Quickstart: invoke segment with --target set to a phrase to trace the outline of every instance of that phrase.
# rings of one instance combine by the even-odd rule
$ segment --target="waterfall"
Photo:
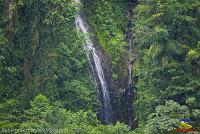
[[[129,116],[128,116],[127,120],[127,124],[133,129],[136,128],[137,124],[137,121],[135,117],[135,108],[133,103],[135,95],[135,86],[134,75],[132,71],[132,66],[134,63],[136,59],[136,55],[133,53],[135,53],[133,47],[134,44],[133,39],[134,38],[132,33],[133,33],[132,29],[133,25],[132,18],[133,20],[133,10],[137,2],[137,0],[130,0],[128,5],[127,16],[128,23],[127,24],[127,28],[126,39],[129,45],[128,54],[128,67],[127,65],[128,73],[128,88],[127,88],[125,93],[126,99],[127,112]]]
[[[90,65],[92,69],[96,83],[98,80],[100,85],[101,85],[101,89],[102,103],[103,109],[102,109],[104,117],[103,116],[105,124],[110,124],[111,122],[111,109],[110,98],[107,83],[105,78],[104,73],[102,66],[100,57],[98,54],[98,52],[95,47],[94,44],[93,40],[92,40],[90,35],[88,34],[89,35],[85,35],[85,42],[84,49],[86,53],[88,59],[90,63]],[[79,31],[85,34],[89,33],[88,27],[86,22],[84,20],[82,16],[81,18],[81,14],[80,11],[79,11],[76,18],[76,26]],[[77,2],[80,4],[80,1],[78,0],[74,0]],[[96,74],[96,78],[95,76]]]

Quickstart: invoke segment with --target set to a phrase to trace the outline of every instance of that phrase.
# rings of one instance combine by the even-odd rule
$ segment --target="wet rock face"
[[[110,84],[112,85],[110,92],[111,94],[111,99],[113,110],[113,121],[116,122],[118,121],[123,122],[130,126],[133,129],[137,127],[137,123],[134,112],[134,105],[133,105],[135,94],[135,81],[133,80],[134,76],[134,74],[132,74],[132,67],[134,64],[135,59],[133,56],[133,50],[132,50],[134,46],[133,41],[133,37],[132,33],[133,33],[132,29],[133,23],[132,25],[133,15],[133,10],[135,6],[137,1],[135,0],[130,0],[128,8],[126,13],[127,19],[127,27],[126,36],[125,40],[126,40],[128,45],[125,47],[126,51],[123,56],[121,62],[121,64],[117,66],[117,71],[116,71],[118,78],[117,80],[113,81],[112,80]]]
[[[111,107],[109,121],[110,123],[114,123],[118,121],[125,123],[131,127],[131,128],[135,128],[135,126],[134,107],[133,103],[134,99],[134,83],[132,79],[133,73],[132,75],[131,68],[132,70],[132,65],[134,62],[132,56],[132,46],[133,48],[132,35],[133,31],[132,30],[133,9],[136,1],[134,0],[130,0],[129,5],[126,12],[127,19],[126,36],[125,41],[127,41],[128,46],[125,46],[125,50],[126,50],[124,54],[121,58],[121,63],[114,67],[112,65],[112,59],[107,55],[106,54],[98,43],[98,39],[94,36],[90,37],[93,43],[100,60],[103,69],[105,80],[107,84],[107,88],[110,94],[110,105]],[[108,124],[105,118],[104,104],[103,99],[103,93],[101,89],[101,83],[98,78],[97,74],[98,73],[94,70],[93,75],[96,81],[97,85],[97,91],[100,101],[102,105],[100,110],[98,116],[102,121],[103,123]],[[117,79],[115,80],[112,79],[112,74],[114,70],[117,75]],[[91,60],[91,66],[94,68],[95,64],[93,60]],[[92,33],[92,28],[88,27],[88,31]],[[115,68],[115,70],[111,69]]]
[[[131,127],[132,128],[134,128],[134,109],[133,105],[134,97],[134,85],[132,80],[131,81],[132,81],[130,85],[129,81],[130,82],[130,77],[128,72],[130,71],[128,69],[129,65],[128,58],[127,54],[125,57],[126,57],[123,61],[123,63],[117,68],[121,71],[118,71],[118,77],[119,77],[116,81],[112,81],[112,88],[110,92],[111,94],[111,101],[113,109],[113,114],[114,116],[113,121],[115,122],[119,121],[125,123]],[[131,78],[132,79],[132,76]]]
[[[94,79],[99,95],[100,101],[102,105],[101,116],[103,123],[108,124],[112,123],[111,118],[112,120],[112,106],[110,102],[110,94],[108,89],[107,80],[105,77],[105,73],[104,70],[103,65],[107,65],[103,62],[103,55],[101,50],[100,47],[97,46],[94,39],[93,39],[91,35],[86,35],[88,36],[84,36],[85,43],[83,46],[84,49],[91,68]],[[77,29],[81,32],[85,34],[90,32],[88,25],[83,16],[81,11],[79,11],[77,12],[76,21],[75,19]],[[81,9],[81,7],[79,6],[77,7]],[[77,0],[77,2],[78,2],[80,3],[81,2]]]

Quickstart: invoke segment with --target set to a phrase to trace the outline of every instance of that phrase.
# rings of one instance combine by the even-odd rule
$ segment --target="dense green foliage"
[[[112,125],[103,125],[97,116],[100,106],[93,80],[90,74],[89,65],[82,44],[84,44],[83,35],[77,31],[75,24],[75,20],[77,9],[77,4],[72,0],[14,0],[0,0],[0,108],[0,131],[8,132],[13,131],[16,133],[32,133],[85,134],[162,134],[175,133],[175,129],[179,127],[179,118],[191,118],[193,128],[200,128],[200,22],[200,0],[138,0],[136,7],[134,9],[133,26],[132,28],[134,41],[132,47],[137,58],[133,65],[133,74],[135,78],[137,96],[134,102],[138,127],[133,131],[125,124],[118,122]],[[117,76],[125,70],[126,51],[125,47],[127,44],[126,40],[127,22],[126,14],[128,6],[128,0],[82,0],[86,19],[98,41],[102,49],[112,62],[111,67],[113,79],[117,82],[123,75]],[[120,90],[115,90],[120,92],[114,95],[122,94]],[[12,8],[6,8],[10,4]],[[114,96],[116,99],[120,96]]]
[[[8,122],[4,123],[7,125],[3,125],[3,127],[2,131],[5,132],[10,132],[10,128],[14,131],[14,127],[16,127],[17,128],[15,132],[24,133],[56,133],[61,134],[59,133],[66,134],[73,133],[94,134],[102,134],[106,133],[111,134],[122,133],[126,133],[130,130],[129,129],[126,125],[119,123],[118,123],[114,126],[106,126],[102,125],[98,119],[97,120],[96,114],[91,111],[89,111],[85,112],[81,110],[77,112],[74,112],[68,111],[62,107],[62,105],[58,102],[53,105],[50,104],[46,96],[39,94],[39,95],[35,97],[34,101],[31,102],[31,108],[25,111],[23,117],[24,115],[25,118],[24,122],[20,124],[19,128],[17,127],[17,124],[9,124],[8,126]]]
[[[94,134],[99,133],[99,134],[108,133],[112,134],[126,132],[129,130],[126,125],[120,124],[119,123],[114,126],[105,126],[101,125],[96,116],[92,111],[89,111],[85,112],[81,110],[81,111],[75,113],[62,108],[60,104],[58,103],[54,105],[53,106],[49,104],[48,99],[44,96],[40,94],[40,95],[36,96],[36,97],[32,103],[31,101],[31,109],[27,110],[26,113],[27,121],[22,124],[21,124],[20,128],[25,130],[29,130],[33,129],[46,132],[61,133],[67,133],[65,134],[74,133],[83,133],[85,134],[90,133]]]
[[[17,34],[20,34],[19,41],[20,45],[25,47],[24,61],[27,67],[27,73],[25,77],[25,82],[27,82],[25,89],[28,89],[27,94],[31,94],[31,96],[38,92],[42,92],[49,97],[51,101],[57,100],[61,100],[65,106],[65,107],[69,107],[76,111],[80,106],[84,109],[91,107],[92,103],[88,98],[90,98],[93,90],[88,71],[88,65],[85,57],[84,52],[81,47],[81,41],[78,37],[74,23],[75,6],[73,4],[66,1],[53,1],[49,3],[48,1],[43,3],[36,1],[30,3],[23,3],[28,5],[20,12],[25,12],[25,16],[24,20],[18,20],[24,28],[20,29]],[[76,107],[77,100],[76,97],[82,100],[80,105]],[[23,41],[27,41],[33,43],[33,44],[28,43]],[[67,97],[69,102],[65,102]],[[35,8],[27,7],[29,6],[33,6]],[[35,92],[31,89],[36,89],[36,92]],[[37,12],[34,14],[33,14],[35,10]],[[31,8],[34,11],[30,11]],[[74,87],[77,90],[73,90]],[[22,35],[25,33],[27,35]],[[27,28],[29,27],[33,29]],[[46,9],[42,8],[45,7]]]
[[[84,2],[84,7],[86,15],[88,22],[91,26],[94,33],[97,38],[100,45],[107,56],[111,59],[112,65],[112,76],[113,80],[116,80],[119,76],[117,75],[120,75],[117,68],[121,65],[121,62],[123,59],[125,51],[124,46],[128,45],[127,44],[125,40],[125,34],[127,27],[126,28],[127,23],[127,19],[126,19],[125,15],[128,5],[128,0],[100,0],[96,1],[90,0],[83,0]]]
[[[125,12],[127,5],[126,1],[122,0],[112,0],[108,1],[104,0],[95,1],[95,2],[91,0],[84,0],[86,2],[84,5],[87,15],[88,20],[94,30],[95,34],[97,37],[101,45],[106,52],[112,59],[113,64],[117,64],[119,61],[123,53],[123,46],[127,43],[124,41],[125,35],[126,25]]]
[[[140,123],[147,121],[151,123],[146,125],[150,127],[154,126],[151,122],[161,122],[168,127],[167,123],[163,123],[164,119],[165,121],[169,120],[163,117],[162,121],[158,118],[151,119],[145,118],[150,114],[155,111],[155,107],[161,104],[163,104],[168,100],[173,100],[182,105],[188,105],[191,103],[186,101],[191,99],[198,104],[188,108],[190,112],[196,109],[199,111],[200,105],[199,106],[200,100],[200,69],[199,71],[200,63],[200,39],[200,27],[199,23],[200,19],[200,8],[199,10],[200,2],[195,0],[186,1],[184,0],[141,0],[136,8],[134,32],[135,36],[135,44],[137,45],[138,61],[136,64],[135,71],[138,77],[137,88],[138,88],[136,101],[138,118]],[[159,132],[159,127],[158,130],[151,132],[154,133],[167,133],[167,130],[163,130]],[[165,105],[166,109],[172,107],[169,105]],[[173,118],[169,117],[167,118],[171,119]],[[166,110],[165,112],[169,114]]]
[[[89,74],[88,65],[84,51],[82,48],[82,39],[78,36],[74,22],[76,9],[75,3],[68,1],[64,1],[60,0],[56,1],[14,1],[12,9],[14,13],[12,20],[12,25],[8,27],[7,25],[9,20],[4,14],[1,15],[2,21],[1,19],[0,40],[0,83],[1,117],[1,127],[10,126],[17,127],[25,120],[23,116],[25,110],[30,108],[30,102],[37,94],[42,93],[49,98],[49,104],[58,101],[65,108],[72,111],[77,112],[80,110],[91,110],[95,111],[98,109],[98,105],[92,80]],[[1,10],[4,10],[4,4],[1,0]],[[13,38],[8,38],[7,31],[11,34]]]

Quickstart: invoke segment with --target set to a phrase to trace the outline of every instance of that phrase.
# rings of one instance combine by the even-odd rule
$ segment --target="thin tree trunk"
[[[24,60],[23,66],[24,74],[24,78],[26,82],[28,80],[29,72],[29,64],[28,57],[25,51]]]
[[[4,10],[3,14],[5,18],[6,24],[6,31],[5,36],[8,40],[10,42],[11,46],[13,46],[12,39],[12,23],[14,10],[13,12],[14,2],[14,0],[5,0],[4,2],[5,6],[4,4]]]

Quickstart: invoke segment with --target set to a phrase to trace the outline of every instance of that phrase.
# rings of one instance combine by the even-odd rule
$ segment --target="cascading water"
[[[132,66],[136,59],[136,55],[134,55],[134,52],[132,48],[134,44],[133,43],[133,37],[132,33],[133,33],[132,29],[133,25],[132,21],[133,17],[133,9],[135,6],[137,2],[137,0],[130,0],[128,4],[127,19],[128,20],[127,29],[126,38],[129,45],[128,56],[128,84],[128,88],[126,90],[125,94],[126,98],[127,112],[129,116],[128,115],[127,122],[128,124],[132,129],[137,127],[137,122],[135,117],[134,108],[135,108],[133,103],[135,95],[135,82],[132,77],[132,74],[134,78],[134,74],[132,72]]]
[[[99,79],[95,81],[99,81],[101,86],[102,99],[103,105],[102,103],[103,109],[104,120],[105,124],[111,124],[111,109],[110,98],[108,88],[104,74],[103,68],[102,68],[100,56],[98,56],[98,53],[95,47],[90,35],[86,35],[85,38],[86,45],[85,43],[84,48],[84,49],[86,53],[88,59],[90,63],[95,79]],[[85,34],[89,33],[88,26],[87,28],[87,24],[84,20],[82,16],[81,18],[81,14],[79,11],[76,18],[76,26],[79,31]],[[80,1],[78,0],[74,0],[79,4],[80,4]],[[91,63],[94,63],[94,65],[92,64]],[[95,77],[96,74],[97,77]]]

